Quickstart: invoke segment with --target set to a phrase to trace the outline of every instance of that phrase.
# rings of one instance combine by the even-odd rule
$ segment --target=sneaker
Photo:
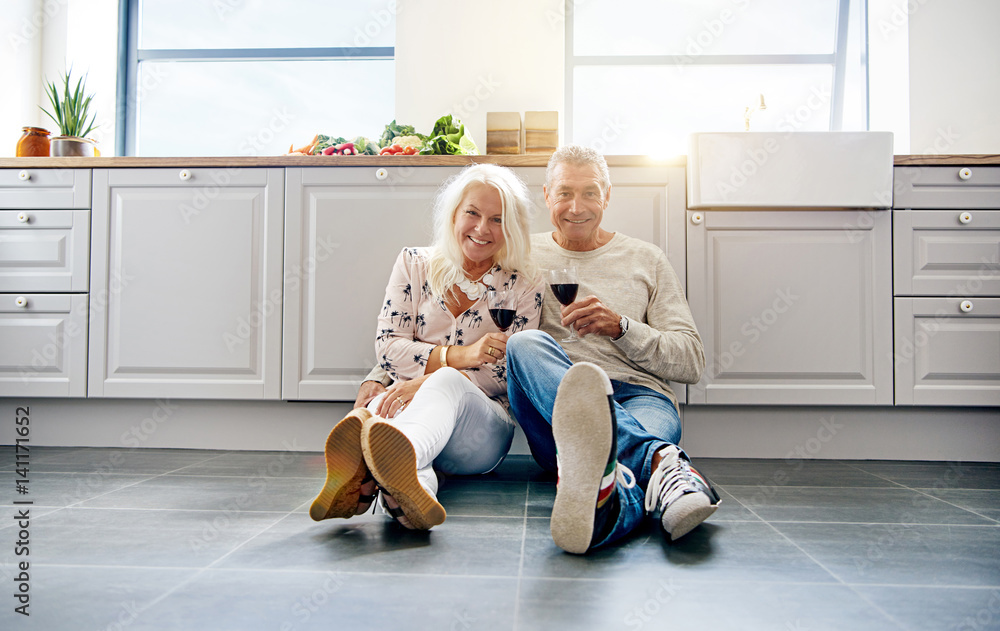
[[[332,429],[326,441],[325,454],[327,474],[324,486],[310,507],[310,517],[316,521],[332,518],[348,518],[364,512],[376,500],[374,479],[370,475],[363,459],[360,436],[363,423],[372,415],[365,408],[357,408],[351,412]]]
[[[617,520],[620,505],[616,487],[618,482],[627,488],[633,488],[636,482],[631,471],[617,462],[616,424],[611,383],[604,371],[592,363],[582,362],[572,366],[560,382],[553,410],[552,425],[557,454],[558,479],[550,526],[553,541],[566,552],[582,554],[605,538]]]
[[[689,532],[715,512],[721,500],[707,478],[694,468],[685,452],[674,445],[670,445],[659,451],[663,456],[657,468],[652,474],[646,493],[645,506],[647,513],[661,511],[661,525],[672,541],[676,540]]]
[[[371,416],[363,425],[361,432],[361,446],[365,461],[380,488],[391,497],[406,518],[404,526],[422,530],[426,530],[445,521],[446,512],[433,493],[423,486],[419,478],[415,450],[409,439],[396,427],[378,416]],[[390,512],[398,521],[399,515]]]

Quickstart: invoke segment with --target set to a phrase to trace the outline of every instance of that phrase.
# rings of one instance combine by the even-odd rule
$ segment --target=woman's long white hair
[[[512,170],[498,165],[483,163],[469,166],[445,182],[435,201],[434,210],[434,238],[428,263],[428,284],[435,297],[447,300],[454,292],[454,285],[465,278],[463,270],[464,255],[454,233],[456,212],[470,187],[480,183],[489,186],[499,193],[502,208],[501,215],[504,244],[494,257],[494,262],[507,271],[514,271],[533,280],[537,275],[537,269],[530,256],[530,225],[534,207],[526,185]]]

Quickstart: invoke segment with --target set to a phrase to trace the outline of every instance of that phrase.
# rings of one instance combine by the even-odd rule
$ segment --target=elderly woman
[[[434,215],[435,237],[430,248],[404,248],[394,264],[378,323],[375,347],[381,365],[394,379],[393,385],[365,408],[354,409],[331,430],[326,445],[327,477],[323,488],[313,503],[309,514],[316,521],[333,517],[347,518],[365,512],[381,489],[383,507],[406,528],[428,529],[445,521],[446,513],[436,497],[438,481],[435,471],[463,475],[485,473],[498,466],[510,448],[515,426],[507,407],[505,350],[507,336],[490,320],[487,290],[504,288],[513,292],[516,317],[508,333],[538,326],[543,288],[530,258],[529,224],[532,207],[525,184],[509,169],[491,164],[471,165],[447,182],[436,200]]]

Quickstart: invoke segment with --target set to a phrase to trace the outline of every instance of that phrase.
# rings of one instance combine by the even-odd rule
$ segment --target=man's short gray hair
[[[565,145],[556,150],[551,156],[546,169],[546,179],[545,184],[546,188],[550,188],[552,174],[556,166],[563,164],[578,166],[591,166],[595,168],[601,181],[602,193],[606,194],[611,185],[609,169],[604,156],[592,148],[580,145]]]

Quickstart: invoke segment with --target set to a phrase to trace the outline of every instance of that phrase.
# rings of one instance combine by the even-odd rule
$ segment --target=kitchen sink
[[[890,132],[713,132],[691,134],[687,166],[687,183],[688,207],[693,209],[762,207],[775,208],[890,208],[892,199],[893,136]]]

